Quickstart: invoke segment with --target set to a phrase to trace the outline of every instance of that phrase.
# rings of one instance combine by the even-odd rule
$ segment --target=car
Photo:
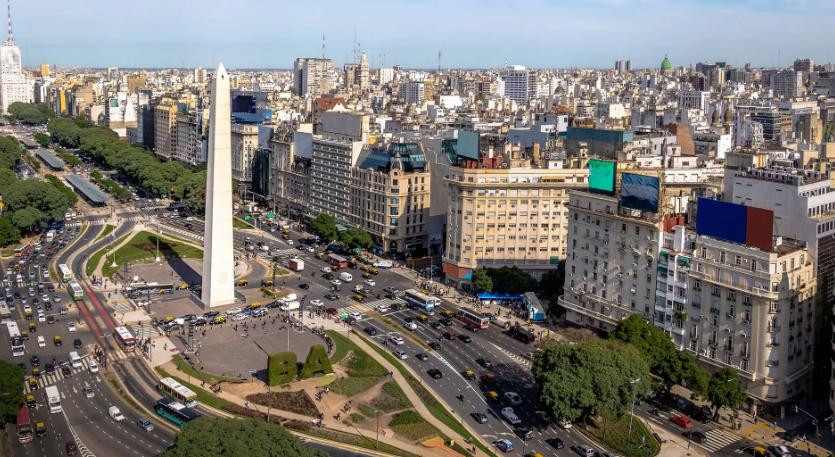
[[[572,423],[566,419],[562,419],[557,421],[557,424],[562,428],[567,430],[568,429],[572,428]]]
[[[405,322],[404,325],[405,328],[409,330],[414,331],[418,328],[416,323],[412,322]]]
[[[374,327],[372,326],[368,326],[364,328],[363,331],[370,336],[374,336],[378,334],[378,330]]]
[[[52,295],[52,298],[53,302],[58,303],[60,303],[62,300],[60,295],[56,293]]]
[[[70,367],[67,365],[65,364],[61,366],[61,371],[65,378],[66,377],[71,377],[72,375],[72,371]]]
[[[338,287],[342,285],[342,281],[338,279],[334,279],[330,281],[330,285],[331,284],[334,286]]]
[[[232,320],[235,321],[242,321],[250,318],[250,315],[242,312],[237,314],[233,315]]]
[[[438,330],[439,330],[443,327],[442,326],[440,322],[433,322],[429,324],[433,329]]]
[[[73,340],[73,345],[75,349],[81,349],[83,345],[81,339],[77,338]]]
[[[334,293],[328,293],[323,297],[331,301],[334,301],[339,299],[339,295]]]
[[[62,340],[60,335],[55,335],[53,338],[53,342],[54,346],[58,347],[62,346]]]
[[[472,338],[468,335],[459,335],[458,339],[463,342],[466,343],[470,343],[472,342]]]
[[[40,361],[38,356],[36,355],[32,355],[30,358],[30,362],[33,367],[41,366],[40,365]]]
[[[387,287],[384,287],[383,291],[388,294],[395,294],[400,291],[396,288],[389,286],[385,286]]]
[[[430,357],[425,352],[421,352],[415,355],[416,358],[421,361],[425,361]]]
[[[91,360],[89,366],[89,371],[92,373],[98,373],[99,369],[97,364],[95,361]]]
[[[93,398],[95,395],[95,393],[91,386],[86,382],[85,383],[82,389],[83,394],[84,392],[85,398]]]
[[[521,404],[522,400],[521,396],[517,393],[512,391],[504,392],[503,398],[506,403],[513,406],[517,406]]]
[[[44,366],[44,370],[47,374],[51,374],[55,372],[55,368],[54,364],[50,362],[46,362]]]
[[[768,452],[775,457],[790,457],[795,455],[792,450],[789,446],[781,445],[772,445],[767,448]]]
[[[141,416],[137,419],[137,421],[136,422],[138,426],[146,432],[149,432],[154,430],[154,426],[152,422],[146,418]]]
[[[348,313],[349,317],[358,320],[363,317],[361,313],[357,311],[352,311]]]
[[[207,324],[208,322],[206,318],[202,317],[198,317],[191,321],[191,325],[194,326],[202,326]]]
[[[324,303],[322,302],[323,301],[318,299],[314,299],[310,301],[310,305],[315,307],[319,307],[324,306]]]
[[[507,439],[503,438],[500,439],[495,441],[494,444],[498,449],[504,452],[510,452],[514,450],[513,445],[511,441]]]
[[[399,349],[395,349],[393,352],[394,355],[398,358],[402,360],[404,360],[408,358],[408,355],[403,351]]]
[[[303,290],[306,290],[310,288],[309,284],[305,283],[300,283],[298,287]]]
[[[501,415],[512,425],[520,425],[521,421],[516,413],[512,407],[506,407],[501,410]]]
[[[485,414],[480,412],[474,412],[470,414],[473,419],[478,423],[483,424],[487,422],[489,417]]]
[[[435,341],[429,341],[427,343],[430,348],[434,350],[439,350],[441,349],[441,345],[439,342]]]
[[[443,376],[442,372],[438,369],[434,368],[430,368],[432,369],[427,370],[427,374],[434,379],[441,379]]]
[[[48,294],[42,294],[41,297],[41,301],[46,302],[50,302],[50,298]]]
[[[492,369],[494,367],[493,366],[492,362],[486,359],[482,358],[477,358],[475,362],[484,368],[488,369]]]
[[[376,286],[376,282],[372,279],[367,279],[363,281],[364,283],[365,284],[371,287],[372,287]]]
[[[564,443],[562,439],[558,438],[549,438],[551,439],[546,439],[545,442],[556,449],[563,449],[564,447]]]
[[[455,332],[449,331],[447,332],[446,332],[442,335],[443,337],[444,338],[448,340],[455,340],[458,336]]]
[[[476,378],[476,373],[472,370],[465,370],[461,372],[463,377],[468,380],[475,380]]]
[[[475,333],[479,331],[480,329],[481,328],[477,326],[472,324],[465,324],[464,328],[469,331]]]
[[[67,456],[74,456],[78,454],[78,449],[76,443],[72,441],[68,441],[65,446],[65,451]]]
[[[676,415],[671,417],[670,421],[683,428],[688,429],[692,428],[692,423],[691,419],[685,416],[681,415]]]
[[[402,336],[396,333],[391,333],[389,336],[389,340],[393,343],[397,345],[401,345],[405,343],[405,341]]]
[[[226,317],[221,315],[217,315],[219,316],[215,316],[210,322],[210,325],[217,325],[222,324],[226,322]]]
[[[753,444],[755,445],[748,445],[744,447],[737,450],[736,452],[747,456],[756,457],[767,457],[768,453],[767,449],[761,445]]]
[[[596,450],[592,447],[584,444],[585,445],[580,445],[576,447],[576,450],[580,456],[585,457],[595,457],[597,454]]]
[[[696,443],[701,443],[705,441],[706,437],[705,433],[697,430],[690,431],[683,432],[683,436]]]
[[[38,322],[46,322],[46,318],[45,314],[41,311],[39,311],[38,314]]]
[[[42,336],[39,335],[37,339],[37,343],[39,348],[44,348],[46,347],[45,338],[46,337]]]
[[[75,332],[76,330],[76,324],[73,322],[69,322],[67,326],[69,332]]]
[[[528,441],[534,438],[534,431],[528,428],[520,427],[514,430],[514,433],[520,438],[525,441]]]
[[[451,326],[454,324],[452,320],[451,319],[447,317],[444,317],[440,319],[439,318],[438,322],[447,327]]]
[[[235,315],[240,313],[243,311],[241,307],[235,307],[226,311],[227,315]]]

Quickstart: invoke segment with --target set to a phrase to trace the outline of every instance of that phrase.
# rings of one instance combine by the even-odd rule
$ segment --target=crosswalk
[[[37,384],[40,389],[46,388],[45,387],[56,383],[65,378],[65,377],[60,366],[56,366],[54,373],[45,373],[40,376],[37,381]],[[77,368],[71,368],[72,375],[88,370],[92,361],[92,357],[89,355],[85,355],[81,361],[81,367]],[[28,382],[24,382],[24,393],[27,394],[31,392]],[[68,362],[66,366],[69,366]]]
[[[494,343],[490,344],[497,350],[513,360],[518,364],[526,368],[531,368],[531,361],[511,352],[504,348]]]
[[[695,443],[699,446],[712,453],[716,453],[721,449],[734,443],[740,439],[739,437],[731,434],[720,429],[713,429],[705,432],[705,440],[701,443]]]
[[[402,300],[396,299],[384,298],[368,302],[356,302],[352,300],[350,301],[352,304],[346,307],[340,309],[340,313],[348,313],[354,311],[362,313],[371,310],[377,310],[380,305],[390,306],[396,303],[402,304]]]
[[[125,313],[134,311],[135,309],[134,305],[128,302],[116,302],[111,304],[112,308],[113,308],[115,313]]]
[[[142,323],[138,324],[129,326],[136,338],[146,338],[159,336],[160,334],[159,330],[155,327],[147,323]]]

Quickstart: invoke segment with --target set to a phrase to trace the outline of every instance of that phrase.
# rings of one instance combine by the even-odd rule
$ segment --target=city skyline
[[[322,56],[322,35],[325,34],[325,55],[339,64],[353,60],[355,34],[358,46],[367,52],[371,67],[399,65],[409,68],[437,68],[439,51],[443,68],[495,68],[513,63],[535,68],[610,67],[616,59],[631,59],[634,68],[655,68],[666,54],[675,66],[688,66],[700,61],[724,61],[739,66],[749,62],[758,67],[788,66],[797,57],[809,57],[822,64],[831,61],[826,45],[826,26],[835,16],[835,4],[821,0],[730,1],[690,0],[684,2],[596,0],[577,5],[534,0],[518,3],[509,11],[499,3],[459,2],[453,5],[432,1],[365,2],[366,8],[353,10],[329,1],[315,5],[279,4],[261,0],[234,3],[181,1],[172,5],[156,0],[145,2],[145,8],[121,19],[114,10],[105,21],[89,11],[107,12],[112,3],[99,0],[90,1],[85,8],[73,8],[55,1],[47,0],[34,3],[12,2],[16,39],[29,69],[43,62],[66,67],[108,67],[157,68],[202,66],[211,68],[222,60],[231,68],[260,68],[289,69],[295,56]],[[552,52],[543,52],[537,42],[545,39],[554,43]],[[651,27],[640,26],[640,33],[630,33],[630,24],[651,23]],[[777,26],[781,32],[768,35],[757,32]],[[380,21],[374,10],[386,11],[387,21]],[[231,23],[227,33],[217,34]],[[690,25],[692,33],[682,33]]]

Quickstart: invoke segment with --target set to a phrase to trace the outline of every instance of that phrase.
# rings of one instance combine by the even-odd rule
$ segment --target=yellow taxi
[[[216,325],[219,324],[223,324],[225,321],[226,323],[226,317],[220,316],[216,316],[211,322],[211,323]]]
[[[248,308],[253,310],[261,307],[262,306],[262,302],[254,302],[248,305]]]
[[[270,287],[274,285],[274,281],[270,279],[266,279],[261,281],[261,285],[264,287]]]
[[[380,272],[379,271],[376,267],[372,267],[367,271],[370,273],[374,275],[376,275]]]
[[[469,380],[474,380],[476,377],[476,373],[472,370],[465,370],[462,374],[463,377]]]
[[[167,323],[173,322],[175,318],[174,317],[173,315],[168,315],[164,318],[164,322]]]
[[[30,393],[25,396],[25,401],[27,405],[27,406],[31,408],[36,406],[36,400],[34,395]]]
[[[32,370],[32,376],[39,379],[42,373],[40,368],[38,367],[34,367]]]
[[[372,278],[373,275],[372,274],[368,272],[364,272],[363,274],[362,272],[362,277],[366,279],[368,279]]]
[[[35,427],[35,431],[37,436],[40,437],[44,436],[46,433],[46,427],[44,422],[37,422]]]
[[[62,346],[62,339],[60,335],[55,335],[53,338],[54,347],[55,346]]]
[[[485,395],[489,400],[497,401],[499,399],[499,395],[497,391],[492,390],[486,392]]]
[[[33,322],[29,322],[28,325],[29,334],[30,333],[36,333],[37,331],[37,324]]]
[[[540,453],[536,452],[531,452],[526,454],[525,453],[525,457],[544,457],[544,455]]]
[[[445,309],[440,313],[444,316],[448,318],[454,317],[453,316],[454,313],[451,310],[447,309]]]
[[[420,321],[424,323],[428,321],[429,320],[429,316],[426,314],[422,314],[417,317],[417,319]]]
[[[38,382],[36,378],[34,377],[29,377],[27,381],[29,386],[30,390],[33,391],[38,389]]]
[[[244,286],[248,285],[248,280],[244,279],[240,279],[242,280],[239,280],[235,283],[239,286]]]

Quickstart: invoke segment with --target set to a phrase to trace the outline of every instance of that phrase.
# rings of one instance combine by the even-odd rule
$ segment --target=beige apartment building
[[[356,166],[351,168],[351,212],[348,221],[352,226],[368,231],[385,251],[392,254],[401,253],[407,256],[424,256],[428,249],[428,224],[431,188],[431,177],[428,164],[422,148],[418,143],[391,143],[386,148],[368,147],[361,153]]]
[[[588,169],[534,168],[527,166],[511,166],[506,167],[480,168],[450,167],[445,180],[448,186],[447,237],[443,266],[447,278],[459,285],[467,284],[474,270],[482,267],[497,268],[505,266],[515,266],[537,276],[546,270],[555,268],[559,261],[567,255],[567,235],[569,190],[587,188]]]
[[[165,99],[154,107],[154,151],[157,156],[166,159],[170,159],[175,155],[177,140],[176,131],[177,113],[178,107],[175,100]]]
[[[232,177],[238,190],[250,187],[252,180],[252,169],[253,159],[258,149],[259,142],[258,125],[240,124],[232,124],[231,133],[232,167]]]

